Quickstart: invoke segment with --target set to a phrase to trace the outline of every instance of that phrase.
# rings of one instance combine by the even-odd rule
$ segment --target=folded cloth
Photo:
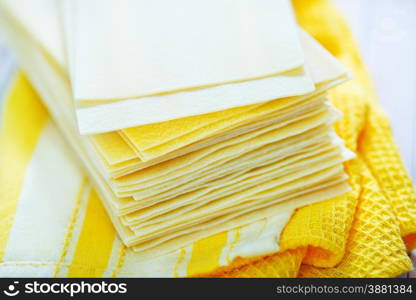
[[[345,140],[347,146],[358,154],[357,158],[345,164],[353,190],[346,195],[299,209],[291,218],[291,212],[280,214],[278,218],[265,220],[247,230],[239,229],[221,233],[196,242],[177,251],[152,260],[138,260],[136,254],[121,244],[98,199],[55,127],[49,120],[46,112],[26,80],[20,76],[15,83],[5,107],[4,119],[0,134],[0,164],[7,167],[0,170],[0,218],[5,221],[0,223],[0,275],[11,276],[204,276],[292,277],[395,276],[412,268],[402,238],[404,237],[410,250],[415,245],[416,227],[416,198],[411,182],[404,169],[389,130],[388,121],[377,105],[368,77],[346,24],[336,11],[325,1],[295,1],[296,10],[300,24],[325,45],[354,72],[355,80],[331,93],[332,102],[344,113],[344,119],[336,124],[337,133]],[[268,242],[276,254],[265,256],[256,253],[256,246]],[[278,236],[269,234],[287,223],[277,246]],[[248,234],[257,231],[256,243],[245,241]],[[64,180],[57,174],[66,174]],[[252,256],[247,258],[244,251]]]

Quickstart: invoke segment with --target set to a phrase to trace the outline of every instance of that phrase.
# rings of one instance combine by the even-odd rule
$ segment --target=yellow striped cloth
[[[347,195],[299,209],[291,218],[281,235],[279,253],[265,257],[240,258],[230,261],[230,253],[244,234],[237,229],[212,236],[164,256],[142,262],[134,252],[124,247],[118,238],[97,196],[77,160],[49,117],[40,100],[22,74],[17,74],[6,100],[0,133],[0,276],[53,276],[68,277],[153,276],[173,277],[196,276],[255,277],[377,277],[396,276],[411,269],[411,263],[406,253],[406,243],[409,249],[416,247],[416,196],[411,181],[404,168],[393,140],[387,119],[378,106],[369,77],[362,63],[347,24],[331,4],[323,0],[296,0],[294,4],[299,23],[345,64],[354,75],[355,79],[331,92],[332,101],[344,114],[344,118],[336,124],[337,131],[350,149],[357,153],[357,158],[345,164],[353,190]]]

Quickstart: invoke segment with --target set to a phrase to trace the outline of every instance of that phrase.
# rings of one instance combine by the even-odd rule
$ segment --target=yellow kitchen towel
[[[359,157],[345,165],[354,191],[345,197],[341,197],[301,209],[293,216],[282,235],[281,244],[282,249],[298,249],[284,251],[276,255],[252,263],[242,262],[240,268],[216,274],[230,276],[276,276],[331,277],[379,277],[396,276],[410,268],[411,264],[405,254],[405,246],[399,235],[403,236],[409,250],[416,248],[416,195],[411,181],[404,167],[392,136],[388,119],[380,109],[367,71],[359,55],[357,47],[346,22],[334,7],[327,0],[293,0],[299,24],[329,50],[334,55],[353,73],[354,79],[350,82],[333,90],[331,94],[333,102],[344,114],[344,118],[337,125],[337,131],[344,139],[349,148],[356,151]],[[332,225],[335,230],[327,236],[323,235],[324,228]]]
[[[391,132],[388,118],[381,109],[369,75],[360,57],[359,52],[347,23],[340,14],[328,1],[321,0],[307,1],[297,0],[292,2],[295,6],[299,23],[313,36],[319,41],[351,71],[356,79],[332,91],[332,99],[334,104],[346,114],[355,115],[355,120],[361,114],[366,116],[363,120],[354,122],[356,127],[362,126],[362,131],[356,131],[356,138],[357,148],[380,186],[382,192],[392,204],[403,235],[407,236],[415,233],[416,223],[416,194],[411,180],[402,162]],[[346,118],[337,129],[339,133],[347,128],[338,128],[349,126]],[[346,136],[342,134],[350,149]],[[362,109],[354,109],[356,105]]]
[[[0,276],[192,276],[201,275],[243,277],[294,277],[395,276],[412,268],[402,237],[406,240],[409,249],[415,246],[416,226],[416,205],[414,188],[401,162],[385,117],[377,106],[370,82],[346,23],[327,1],[294,1],[299,22],[340,59],[354,74],[354,80],[330,93],[333,102],[344,114],[344,118],[336,124],[337,133],[345,140],[347,146],[358,154],[357,158],[345,164],[353,191],[343,196],[299,209],[291,218],[281,236],[279,253],[265,257],[239,258],[231,260],[233,249],[245,236],[238,229],[212,236],[152,261],[138,261],[133,251],[125,248],[119,240],[98,199],[59,133],[49,119],[40,101],[23,77],[19,76],[7,100],[0,130],[0,164],[8,168],[0,168]],[[64,182],[59,174],[66,174]],[[48,208],[36,211],[36,207]]]

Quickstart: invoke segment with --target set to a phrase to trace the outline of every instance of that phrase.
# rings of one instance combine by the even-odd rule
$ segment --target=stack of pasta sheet
[[[332,129],[332,124],[340,115],[327,101],[325,91],[349,78],[346,70],[320,45],[296,25],[289,0],[236,1],[221,0],[203,1],[184,0],[170,1],[113,1],[109,0],[71,1],[44,0],[40,1],[1,0],[1,28],[27,74],[61,129],[88,170],[117,231],[125,244],[144,256],[161,254],[191,243],[207,236],[273,216],[283,209],[300,207],[348,192],[343,162],[352,157]]]

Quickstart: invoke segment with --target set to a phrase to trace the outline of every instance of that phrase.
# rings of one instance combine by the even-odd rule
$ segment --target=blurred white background
[[[394,135],[407,167],[415,181],[416,178],[416,0],[333,0],[347,18],[359,44],[362,55],[371,73],[381,102],[385,110],[390,116],[393,126]],[[14,67],[10,54],[2,44],[0,36],[0,97]]]

